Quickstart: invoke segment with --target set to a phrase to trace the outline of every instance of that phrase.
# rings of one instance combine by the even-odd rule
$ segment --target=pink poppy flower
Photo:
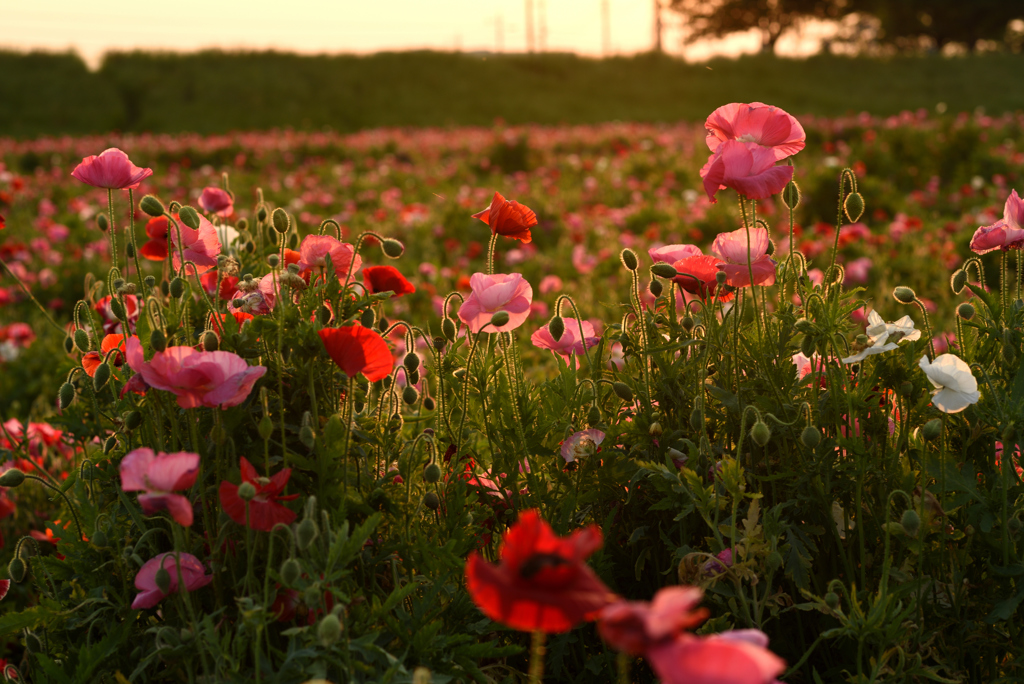
[[[247,289],[251,286],[246,285],[246,290],[237,289],[229,300],[228,309],[230,313],[243,313],[253,315],[264,315],[270,313],[275,307],[278,293],[275,289],[275,279],[280,276],[269,272],[258,281],[255,289]],[[235,307],[235,300],[242,300],[241,306]],[[236,287],[243,282],[243,281],[236,282]]]
[[[186,591],[191,592],[203,587],[213,581],[213,574],[205,574],[205,567],[195,556],[185,553],[168,552],[159,555],[148,561],[141,567],[135,578],[135,586],[141,593],[137,594],[131,607],[136,610],[151,608],[155,606],[168,595],[180,591],[179,580],[179,562],[181,579],[183,580]],[[161,568],[165,569],[171,577],[167,593],[163,592],[157,584],[156,575]]]
[[[262,366],[250,367],[245,360],[233,353],[224,351],[200,352],[191,347],[177,346],[156,353],[150,362],[146,362],[142,346],[137,338],[131,337],[126,349],[129,366],[142,377],[148,386],[174,393],[180,408],[213,407],[228,408],[242,403],[249,395],[256,381],[265,374],[267,369]]]
[[[122,333],[122,325],[120,319],[115,317],[111,305],[112,297],[108,295],[97,301],[94,309],[100,315],[103,329],[105,334]],[[123,295],[125,312],[129,328],[129,332],[134,333],[137,320],[139,316],[139,300],[137,295]]]
[[[715,196],[720,189],[731,188],[749,199],[765,199],[782,191],[793,177],[793,166],[775,166],[776,159],[771,149],[760,146],[754,143],[729,140],[720,144],[699,172],[704,181],[704,188],[712,204],[718,201]]]
[[[198,230],[191,229],[175,217],[179,227],[169,226],[170,249],[175,270],[181,270],[181,254],[178,247],[178,228],[181,232],[182,251],[185,260],[195,263],[199,274],[204,273],[217,265],[217,257],[221,252],[221,247],[216,228],[205,216],[199,215],[200,226]]]
[[[1004,218],[991,225],[979,227],[971,238],[970,249],[980,255],[999,249],[1006,251],[1012,247],[1019,248],[1024,242],[1024,229],[1015,227],[1008,222]]]
[[[299,252],[300,256],[299,266],[301,271],[325,268],[328,257],[332,262],[335,274],[339,280],[344,280],[352,263],[351,270],[353,274],[357,272],[362,264],[361,258],[356,254],[353,245],[341,242],[332,236],[308,235],[302,241]]]
[[[645,654],[652,646],[666,639],[672,639],[686,631],[695,628],[706,620],[710,612],[706,608],[697,608],[704,594],[700,588],[688,586],[674,586],[661,589],[650,603],[644,602],[621,601],[611,605],[602,610],[599,617],[598,630],[604,640],[615,649],[637,656]]]
[[[201,208],[206,212],[213,213],[223,218],[230,216],[233,212],[233,198],[229,193],[222,189],[215,187],[205,187],[200,196],[198,202]]]
[[[596,335],[593,325],[588,321],[582,321],[583,339],[580,339],[580,322],[573,318],[564,318],[565,329],[561,337],[557,342],[551,334],[547,325],[537,330],[531,337],[532,343],[539,348],[549,350],[561,356],[567,365],[579,366],[579,361],[574,355],[585,355],[585,349],[593,347],[600,341],[600,337]]]
[[[487,275],[483,273],[475,273],[470,279],[471,294],[464,302],[458,312],[458,316],[470,329],[473,333],[478,333],[488,325],[488,332],[507,332],[513,330],[523,324],[529,316],[533,293],[532,288],[522,275],[517,273]],[[489,326],[491,317],[500,310],[509,313],[509,322],[499,327]]]
[[[606,435],[602,431],[592,428],[582,431],[578,431],[562,442],[560,450],[560,454],[567,464],[577,462],[600,451],[599,447]]]
[[[671,264],[683,259],[693,256],[698,256],[702,255],[702,250],[694,245],[686,244],[670,244],[648,250],[648,254],[654,263],[663,262]]]
[[[766,648],[755,641],[754,637],[745,634],[728,636],[728,632],[723,634],[700,637],[685,633],[675,639],[661,643],[648,650],[646,657],[652,668],[664,684],[768,684],[785,669],[785,662]],[[760,640],[766,645],[767,637]],[[745,632],[758,630],[741,630]]]
[[[767,255],[769,244],[768,232],[759,226],[749,229],[750,242],[748,247],[747,229],[741,228],[731,232],[718,234],[710,250],[726,263],[717,267],[727,275],[727,283],[733,287],[745,287],[751,285],[750,271],[753,270],[753,285],[771,285],[775,283],[775,264]]]
[[[121,486],[124,491],[145,491],[137,497],[145,515],[151,515],[160,510],[168,510],[175,521],[187,528],[193,523],[193,506],[186,497],[172,492],[188,489],[194,485],[199,469],[199,455],[194,453],[184,452],[154,454],[152,449],[142,447],[129,452],[122,460],[120,466]]]
[[[99,155],[87,156],[72,172],[72,176],[83,182],[96,187],[111,189],[137,189],[142,181],[153,174],[152,169],[136,167],[129,159],[126,153],[116,148],[109,148]]]
[[[547,275],[542,278],[539,287],[541,294],[547,294],[559,291],[563,289],[563,281],[558,275]]]
[[[870,257],[861,257],[846,264],[845,269],[844,285],[851,286],[864,284],[868,282],[870,269],[874,266]]]
[[[1024,201],[1014,189],[1004,204],[1004,209],[1003,220],[1011,227],[1017,229],[1024,229]]]
[[[757,102],[748,104],[734,103],[717,108],[706,120],[705,127],[708,133],[706,140],[710,150],[714,152],[723,142],[733,140],[745,143],[754,143],[771,150],[776,161],[792,156],[804,148],[806,136],[801,124],[792,116],[780,108]]]

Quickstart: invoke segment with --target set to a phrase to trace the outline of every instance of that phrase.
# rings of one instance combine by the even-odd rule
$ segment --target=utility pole
[[[495,28],[495,50],[498,54],[504,51],[504,31],[503,16],[499,11],[493,19]]]
[[[525,5],[526,21],[525,25],[526,39],[526,44],[527,52],[533,53],[535,48],[534,39],[534,23],[533,0],[525,0]]]
[[[601,0],[602,41],[602,53],[604,57],[610,56],[611,50],[611,37],[609,0]]]
[[[662,13],[661,0],[654,0],[654,52],[659,54],[663,52],[662,34],[663,30]]]
[[[538,0],[538,48],[541,53],[547,51],[547,38],[548,34],[547,21],[547,0]]]

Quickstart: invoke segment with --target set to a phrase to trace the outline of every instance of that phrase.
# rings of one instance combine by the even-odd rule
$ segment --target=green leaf
[[[996,604],[993,609],[985,619],[986,623],[993,624],[998,621],[1002,621],[1009,620],[1015,612],[1024,598],[1024,586],[1023,584],[1015,595]]]
[[[53,612],[41,606],[35,606],[18,613],[6,613],[0,617],[0,636],[4,636],[15,633],[23,629],[31,629],[48,618],[54,616]]]

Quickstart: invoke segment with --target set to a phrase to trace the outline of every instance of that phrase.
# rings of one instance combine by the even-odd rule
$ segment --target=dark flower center
[[[519,572],[520,576],[525,579],[529,579],[543,570],[551,568],[556,568],[567,564],[567,561],[562,557],[555,554],[539,553],[533,555],[520,565]]]

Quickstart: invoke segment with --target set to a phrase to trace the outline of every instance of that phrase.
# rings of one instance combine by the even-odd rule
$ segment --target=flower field
[[[1024,228],[1024,115],[798,117],[758,104],[721,106],[701,125],[624,124],[365,131],[350,135],[291,132],[0,139],[0,568],[0,667],[6,680],[49,682],[585,682],[1012,682],[1024,677],[1021,427],[1024,423],[1022,251]]]

